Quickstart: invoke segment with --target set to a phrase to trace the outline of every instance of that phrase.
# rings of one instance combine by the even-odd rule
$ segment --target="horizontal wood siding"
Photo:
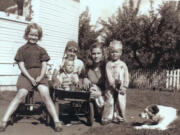
[[[39,16],[38,20],[43,29],[43,37],[39,44],[46,49],[51,58],[52,59],[48,62],[55,65],[60,62],[61,59],[63,54],[66,43],[70,40],[74,40],[77,41],[78,39],[78,34],[79,12],[79,2],[77,2],[73,0],[40,0],[39,7],[39,12],[38,16]],[[0,47],[1,45],[0,54],[0,86],[4,86],[3,87],[7,85],[12,86],[16,84],[17,78],[20,73],[20,71],[17,65],[13,66],[14,58],[18,48],[27,42],[23,39],[23,37],[25,28],[27,24],[28,23],[11,20],[0,18]]]
[[[46,48],[51,58],[50,64],[51,63],[52,64],[59,63],[63,55],[64,49],[66,44],[69,40],[73,40],[77,41],[78,39],[78,33],[79,13],[79,3],[75,1],[71,0],[41,0],[40,5],[39,18],[39,22],[42,26],[43,27],[44,35],[42,41],[43,46]]]
[[[13,63],[14,61],[14,57],[16,53],[17,49],[25,43],[25,40],[23,38],[24,30],[26,26],[26,24],[18,22],[11,21],[5,20],[0,18],[0,47],[1,45],[0,54],[0,63]]]
[[[13,67],[14,59],[16,53],[18,48],[23,45],[24,45],[26,41],[23,38],[24,30],[27,24],[28,23],[24,23],[16,21],[9,20],[1,18],[0,19],[0,48],[1,46],[0,53],[0,86],[3,85],[15,85],[17,80],[17,78],[20,72],[18,67],[17,65]]]

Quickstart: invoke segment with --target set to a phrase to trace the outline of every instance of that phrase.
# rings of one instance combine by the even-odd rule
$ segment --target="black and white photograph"
[[[179,135],[180,117],[180,0],[0,0],[0,112],[0,135],[158,135]]]

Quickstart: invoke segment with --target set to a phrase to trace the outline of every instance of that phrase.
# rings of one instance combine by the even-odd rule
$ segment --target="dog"
[[[144,125],[139,126],[135,126],[135,129],[139,130],[140,129],[151,129],[162,130],[166,130],[171,127],[172,127],[176,120],[178,120],[179,116],[177,115],[179,115],[179,111],[175,108],[167,106],[152,104],[154,105],[150,105],[145,108],[143,112],[139,114],[140,117],[147,120],[151,120],[151,123],[150,124],[146,123],[142,124]]]

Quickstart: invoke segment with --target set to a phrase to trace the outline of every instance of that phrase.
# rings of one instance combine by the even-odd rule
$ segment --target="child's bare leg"
[[[24,89],[20,89],[20,91],[19,89],[16,95],[12,101],[11,101],[5,114],[4,113],[4,118],[3,116],[2,121],[7,122],[9,118],[14,112],[17,108],[18,106],[27,95],[28,94],[28,90]]]
[[[46,106],[48,111],[52,117],[55,123],[58,122],[60,122],[55,108],[54,103],[53,103],[49,93],[49,90],[47,86],[43,85],[39,85],[38,88],[39,91],[42,99]]]
[[[126,118],[126,94],[122,95],[123,94],[118,94],[118,98],[117,103],[118,101],[117,106],[118,104],[118,109],[120,109],[119,112],[120,110],[119,114],[123,115],[121,116],[124,120],[125,122]]]

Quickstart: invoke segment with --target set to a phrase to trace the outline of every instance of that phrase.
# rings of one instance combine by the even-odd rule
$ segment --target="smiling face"
[[[36,44],[37,43],[39,39],[38,34],[38,30],[33,28],[31,28],[29,34],[27,35],[27,39],[29,43],[34,44]]]
[[[74,62],[72,61],[67,61],[65,64],[65,69],[67,73],[72,73],[74,69]]]
[[[95,62],[96,64],[101,62],[103,57],[102,49],[100,48],[93,48],[91,52],[91,56],[94,64]]]
[[[120,57],[122,54],[122,44],[118,42],[115,42],[111,43],[109,48],[110,56],[112,61],[116,61],[116,60],[120,59]]]

